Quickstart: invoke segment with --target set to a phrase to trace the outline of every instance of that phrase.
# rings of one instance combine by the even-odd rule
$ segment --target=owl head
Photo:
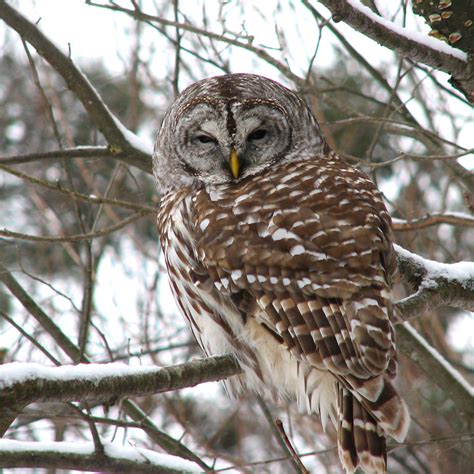
[[[171,105],[166,113],[156,141],[153,159],[154,172],[160,191],[175,190],[186,186],[237,183],[280,163],[295,160],[310,159],[314,154],[322,152],[325,145],[318,123],[304,101],[296,94],[275,81],[254,74],[231,74],[203,79],[185,89]]]

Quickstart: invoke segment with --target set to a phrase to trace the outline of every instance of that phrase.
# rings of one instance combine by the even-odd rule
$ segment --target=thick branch
[[[72,60],[64,53],[39,30],[37,26],[28,20],[13,8],[4,0],[0,0],[0,17],[24,39],[32,45],[45,60],[51,64],[66,82],[68,87],[79,99],[88,113],[104,136],[109,144],[111,152],[119,158],[126,154],[127,156],[126,162],[130,163],[139,168],[149,172],[150,168],[150,154],[137,144],[139,139],[124,127],[113,115],[101,99],[96,90]]]
[[[235,359],[229,356],[207,358],[173,366],[160,368],[152,367],[131,367],[122,363],[65,365],[60,367],[47,367],[32,363],[13,363],[0,365],[0,404],[1,408],[19,404],[25,406],[33,402],[106,401],[119,398],[136,397],[176,390],[222,379],[241,373],[241,368]]]
[[[474,60],[468,61],[467,56],[464,52],[450,47],[442,42],[421,34],[412,33],[406,34],[403,29],[380,17],[356,0],[318,0],[330,10],[335,20],[339,21],[343,20],[355,29],[374,40],[378,43],[416,62],[420,62],[431,67],[441,70],[452,75],[452,79],[470,102],[474,102]]]
[[[188,472],[202,472],[202,468],[191,462],[172,456],[160,454],[148,449],[128,446],[120,446],[107,443],[103,445],[104,453],[95,452],[93,443],[82,443],[50,442],[46,443],[5,440],[0,440],[0,468],[49,468],[86,471],[125,472],[163,474],[168,474]]]
[[[425,259],[406,250],[399,246],[396,246],[398,265],[399,270],[403,278],[415,288],[416,292],[396,304],[405,321],[418,316],[429,310],[442,306],[449,306],[474,312],[474,262],[460,262],[453,264],[445,264]]]

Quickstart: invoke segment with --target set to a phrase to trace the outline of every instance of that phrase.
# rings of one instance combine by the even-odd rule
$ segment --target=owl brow
[[[214,106],[215,107],[222,103],[222,100],[219,99],[206,96],[203,96],[192,100],[185,104],[179,109],[179,114],[178,112],[177,116],[181,116],[185,114],[189,110],[201,104]]]
[[[266,105],[272,108],[276,109],[286,116],[286,112],[284,108],[276,101],[272,99],[254,98],[244,99],[240,99],[236,98],[235,100],[240,102],[243,106],[244,109],[248,109],[257,106],[262,105]]]

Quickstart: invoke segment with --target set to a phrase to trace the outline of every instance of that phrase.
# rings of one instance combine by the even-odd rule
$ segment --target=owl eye
[[[267,131],[264,129],[257,129],[248,135],[247,140],[250,141],[263,139],[267,134]]]
[[[201,143],[205,144],[210,143],[217,143],[217,140],[207,135],[202,134],[197,136],[196,139],[198,141]]]

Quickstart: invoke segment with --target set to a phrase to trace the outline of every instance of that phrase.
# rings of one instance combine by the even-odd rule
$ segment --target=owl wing
[[[280,340],[293,354],[318,368],[323,368],[347,379],[368,379],[385,372],[394,374],[396,369],[393,329],[390,319],[392,311],[389,295],[391,278],[396,266],[390,235],[390,219],[380,196],[372,182],[362,173],[338,161],[315,156],[314,160],[288,164],[236,186],[207,188],[199,191],[194,199],[198,257],[219,292],[228,294],[246,317],[254,317]]]

